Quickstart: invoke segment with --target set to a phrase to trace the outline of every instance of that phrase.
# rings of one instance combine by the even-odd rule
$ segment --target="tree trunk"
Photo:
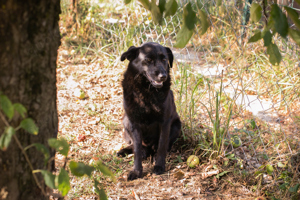
[[[34,120],[39,128],[39,133],[36,137],[24,131],[20,130],[16,134],[24,148],[33,143],[41,143],[48,147],[47,142],[48,138],[56,137],[58,129],[58,121],[56,105],[56,67],[57,51],[60,44],[60,36],[58,23],[60,10],[60,4],[59,0],[44,0],[40,1],[28,0],[0,0],[0,90],[4,94],[8,96],[13,103],[21,103],[28,109],[28,116]],[[0,192],[0,199],[18,200],[25,199],[36,200],[46,199],[41,192],[34,180],[30,169],[22,153],[13,139],[6,152],[0,151]],[[44,156],[33,147],[27,150],[29,157],[34,169],[45,169],[44,162]],[[10,123],[15,127],[19,125],[21,118],[16,115]],[[4,124],[0,119],[0,136],[3,132],[4,128]],[[46,187],[39,173],[38,177],[42,187]],[[54,160],[49,168],[54,169]],[[51,156],[55,156],[52,149]]]

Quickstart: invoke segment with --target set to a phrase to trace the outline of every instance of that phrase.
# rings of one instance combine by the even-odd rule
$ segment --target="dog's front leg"
[[[133,124],[132,127],[133,144],[134,148],[134,167],[132,171],[131,170],[127,178],[128,180],[132,180],[143,177],[142,176],[142,172],[143,170],[142,163],[142,145],[141,130],[138,124]]]
[[[163,123],[160,127],[160,134],[158,146],[157,153],[156,162],[154,168],[154,173],[156,174],[160,174],[164,173],[165,169],[165,160],[166,158],[169,141],[169,137],[171,121],[169,118],[169,120]]]

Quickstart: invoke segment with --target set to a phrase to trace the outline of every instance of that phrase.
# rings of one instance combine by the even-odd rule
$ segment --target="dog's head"
[[[121,61],[124,61],[126,59],[130,61],[129,67],[133,67],[137,70],[139,74],[143,74],[150,82],[155,88],[162,88],[163,84],[168,78],[169,70],[172,66],[173,62],[173,54],[169,47],[164,47],[157,43],[150,42],[142,45],[143,46],[137,47],[131,46],[126,52],[121,55]]]

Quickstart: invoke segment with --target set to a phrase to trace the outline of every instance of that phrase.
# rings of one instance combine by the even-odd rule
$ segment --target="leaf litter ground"
[[[74,27],[68,23],[73,24],[72,15],[63,17],[68,21],[60,27],[63,36],[62,45],[58,53],[57,84],[58,94],[57,105],[59,117],[59,136],[67,139],[70,145],[68,161],[73,160],[87,164],[94,165],[97,161],[101,161],[110,168],[117,178],[116,182],[96,171],[92,176],[101,183],[110,199],[255,199],[264,199],[268,191],[272,193],[270,196],[291,198],[285,190],[281,190],[277,188],[287,180],[297,182],[300,173],[300,155],[294,159],[294,163],[284,158],[287,151],[283,144],[287,142],[291,143],[295,141],[275,130],[296,128],[300,126],[286,126],[282,123],[270,124],[266,129],[263,122],[255,121],[260,130],[253,130],[245,123],[238,123],[254,117],[251,113],[234,108],[233,115],[231,121],[238,129],[248,133],[235,133],[233,129],[229,130],[230,133],[239,134],[244,143],[241,147],[234,149],[227,147],[226,152],[228,156],[215,158],[211,157],[212,125],[204,107],[196,102],[197,116],[192,119],[193,127],[189,126],[189,117],[181,116],[183,120],[183,131],[186,135],[179,139],[167,157],[166,173],[159,176],[152,174],[153,164],[149,159],[143,162],[144,170],[143,178],[133,181],[127,181],[126,176],[133,166],[133,155],[123,158],[116,157],[116,153],[121,147],[126,145],[122,138],[122,117],[123,113],[121,81],[126,64],[119,62],[118,54],[114,59],[105,53],[101,54],[87,52],[79,54],[76,44],[82,43],[82,38],[73,35]],[[93,182],[87,177],[78,178],[71,176],[71,183],[72,188],[66,199],[97,199],[93,186]],[[187,158],[195,153],[200,159],[200,165],[193,169],[187,167],[186,162]],[[271,177],[262,166],[271,163],[275,168]],[[65,161],[61,155],[56,154],[56,167],[62,167]],[[256,153],[266,151],[270,154],[272,159],[266,160]],[[79,89],[85,92],[85,98],[79,99],[76,93]],[[201,102],[207,104],[209,100],[208,95],[202,95]],[[179,99],[179,88],[173,87],[175,98]],[[172,73],[176,81],[179,70],[174,67]],[[280,141],[276,147],[271,141],[274,136]],[[181,105],[189,112],[189,101]],[[277,167],[278,160],[288,167]],[[259,135],[248,136],[254,132],[259,131]],[[208,146],[199,148],[199,144],[204,144]],[[282,178],[285,172],[291,173]],[[297,136],[291,134],[291,138]],[[70,44],[66,44],[68,39]]]
[[[143,178],[127,182],[126,177],[133,164],[133,155],[123,158],[116,157],[116,153],[121,147],[126,145],[122,138],[123,127],[121,122],[123,113],[121,81],[126,65],[117,62],[113,63],[105,59],[92,63],[82,63],[76,62],[77,57],[67,50],[60,47],[58,59],[57,78],[58,98],[57,102],[59,118],[59,136],[67,139],[70,145],[68,160],[73,160],[91,165],[100,160],[111,169],[117,178],[116,182],[96,171],[93,175],[104,187],[110,199],[250,199],[261,194],[250,190],[247,185],[255,185],[256,180],[249,178],[245,175],[241,181],[240,174],[235,174],[233,165],[222,170],[222,166],[226,159],[209,160],[205,157],[200,157],[200,165],[193,169],[189,168],[186,164],[186,159],[195,152],[195,146],[189,145],[189,141],[185,141],[181,138],[174,146],[167,158],[166,173],[159,175],[152,174],[153,164],[150,158],[143,162],[144,172]],[[93,186],[93,182],[86,177],[81,178],[71,177],[71,184],[72,188],[66,199],[97,199]],[[80,88],[85,94],[85,98],[80,99],[73,93]],[[58,153],[56,159],[56,167],[63,166],[64,161]],[[225,178],[215,177],[219,174],[227,178]]]

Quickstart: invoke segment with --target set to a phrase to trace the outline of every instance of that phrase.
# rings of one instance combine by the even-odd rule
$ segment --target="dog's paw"
[[[142,171],[139,172],[135,170],[134,170],[130,171],[130,173],[128,175],[127,179],[128,181],[138,179],[136,178],[141,178],[142,176]]]
[[[161,174],[165,172],[165,168],[161,166],[155,165],[154,168],[153,172],[158,175]]]

